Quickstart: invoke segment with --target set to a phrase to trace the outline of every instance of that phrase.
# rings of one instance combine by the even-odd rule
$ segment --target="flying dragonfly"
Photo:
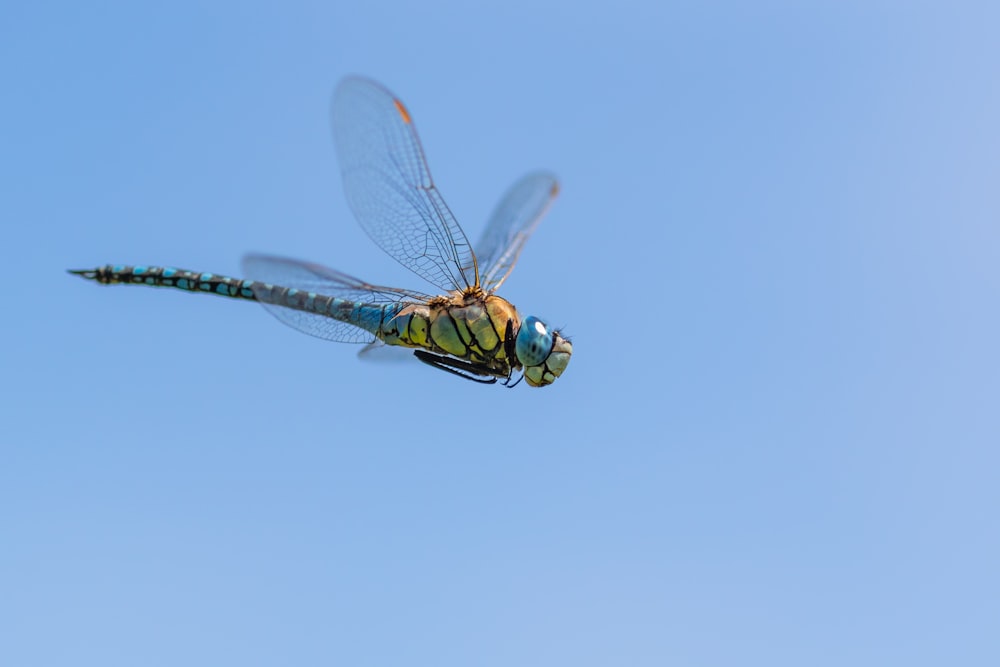
[[[437,296],[402,288],[373,285],[318,264],[266,255],[246,255],[242,264],[247,280],[171,267],[112,265],[69,272],[103,284],[128,284],[164,287],[259,302],[282,322],[302,332],[331,341],[410,348],[419,361],[470,380],[514,386],[523,378],[532,386],[548,386],[564,372],[573,350],[569,339],[534,316],[522,317],[512,304],[495,293],[510,274],[526,242],[558,193],[557,181],[549,172],[529,173],[510,188],[499,202],[475,250],[433,182],[411,115],[401,101],[379,83],[354,76],[339,83],[332,102],[332,127],[347,201],[360,226],[382,250],[441,291]]]

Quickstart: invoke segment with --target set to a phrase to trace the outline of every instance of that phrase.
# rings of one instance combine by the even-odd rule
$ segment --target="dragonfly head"
[[[557,331],[549,329],[542,321],[530,315],[522,321],[515,340],[515,352],[518,360],[524,368],[524,376],[530,386],[545,386],[551,384],[565,369],[572,353],[572,344]]]

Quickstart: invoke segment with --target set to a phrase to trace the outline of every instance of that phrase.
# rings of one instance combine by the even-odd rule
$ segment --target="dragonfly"
[[[258,302],[282,322],[304,333],[331,341],[368,344],[361,352],[388,346],[412,349],[414,356],[432,367],[478,382],[515,386],[522,378],[532,387],[548,386],[565,371],[572,354],[571,340],[535,316],[522,317],[515,306],[495,293],[512,271],[525,244],[558,194],[558,181],[549,172],[533,172],[521,178],[502,196],[476,246],[472,246],[434,183],[411,115],[400,99],[376,81],[352,76],[338,83],[331,106],[332,129],[347,202],[359,224],[376,245],[408,269],[438,289],[437,294],[371,284],[319,264],[269,255],[250,254],[241,261],[246,279],[163,266],[110,265],[69,272],[101,284],[146,285]]]

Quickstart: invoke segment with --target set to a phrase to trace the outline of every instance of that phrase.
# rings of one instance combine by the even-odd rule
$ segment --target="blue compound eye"
[[[529,316],[522,321],[516,339],[516,354],[523,367],[536,366],[544,362],[552,350],[554,341],[553,335],[547,328],[545,324],[535,317]]]

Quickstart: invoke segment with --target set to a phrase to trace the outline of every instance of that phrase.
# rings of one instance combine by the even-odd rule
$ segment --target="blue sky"
[[[12,301],[0,333],[5,399],[0,405],[0,663],[14,665],[773,665],[998,664],[1000,397],[1000,157],[997,9],[988,3],[617,3],[600,8],[517,1],[487,8],[461,3],[100,3],[36,3],[0,9],[0,70],[4,83],[0,212],[9,239],[0,248]],[[244,252],[268,252],[318,261],[377,283],[429,289],[371,244],[347,211],[328,127],[329,97],[338,79],[355,72],[379,79],[404,99],[414,115],[438,186],[473,239],[506,186],[532,168],[557,172],[563,191],[501,292],[521,309],[565,328],[576,346],[569,369],[550,389],[479,387],[416,364],[363,363],[352,346],[326,343],[285,328],[255,305],[140,288],[103,288],[64,274],[110,262],[163,264],[236,275]]]

